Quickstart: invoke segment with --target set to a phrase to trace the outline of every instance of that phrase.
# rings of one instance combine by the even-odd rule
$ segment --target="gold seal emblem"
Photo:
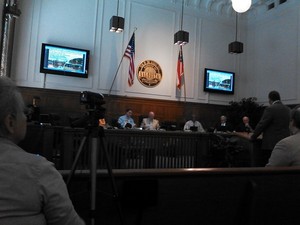
[[[159,64],[152,60],[146,60],[139,64],[138,70],[137,77],[139,81],[143,86],[148,87],[154,87],[158,85],[161,82],[162,78],[162,71],[160,66],[159,65]]]

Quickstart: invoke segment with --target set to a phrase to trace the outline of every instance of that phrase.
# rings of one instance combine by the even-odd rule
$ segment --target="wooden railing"
[[[187,133],[181,132],[146,131],[136,130],[105,130],[103,136],[100,134],[98,149],[98,168],[106,168],[105,150],[107,150],[112,168],[125,169],[150,168],[184,168],[203,167],[205,162],[205,156],[207,155],[208,143],[208,134]],[[70,168],[82,140],[85,135],[83,130],[79,129],[64,129],[64,142],[63,147],[64,163],[64,169]],[[80,157],[81,159],[77,166],[84,169],[89,163],[89,144],[87,140]]]
[[[175,131],[148,131],[131,129],[127,130],[105,130],[91,129],[96,132],[96,136],[89,130],[79,128],[36,126],[30,126],[25,139],[20,145],[27,151],[41,155],[54,162],[58,169],[70,169],[79,150],[81,153],[76,168],[79,169],[88,169],[91,161],[90,156],[91,145],[90,141],[94,138],[98,140],[96,148],[98,154],[97,161],[98,169],[103,169],[107,168],[105,153],[107,151],[112,169],[130,169],[153,168],[189,168],[216,167],[255,166],[253,159],[253,153],[257,146],[252,143],[244,140],[234,146],[226,146],[223,142],[219,143],[219,135],[206,133]],[[243,162],[236,164],[236,155],[240,156],[243,155]],[[231,148],[237,146],[238,151],[242,149],[237,155],[235,151],[233,153]],[[232,137],[224,134],[224,140]],[[81,148],[82,140],[86,140]]]
[[[252,224],[259,225],[294,225],[299,224],[300,216],[299,211],[300,203],[300,167],[292,167],[288,168],[209,168],[187,169],[132,169],[112,170],[116,182],[124,220],[124,224],[137,224],[137,221],[144,221],[139,224],[172,225],[192,224],[215,225],[225,224],[240,225]],[[122,223],[113,197],[108,197],[106,193],[112,193],[111,180],[106,170],[97,170],[97,190],[102,190],[97,193],[96,224],[118,225]],[[81,216],[88,215],[90,200],[88,185],[90,176],[88,171],[77,171],[72,180],[72,187],[68,190],[78,212]],[[69,177],[69,171],[61,171],[64,177]]]

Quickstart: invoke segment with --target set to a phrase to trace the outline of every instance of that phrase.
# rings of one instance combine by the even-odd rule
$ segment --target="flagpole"
[[[185,77],[185,73],[183,76],[184,90],[184,100],[186,103],[186,88]]]
[[[184,100],[186,103],[186,85],[185,78],[185,74],[184,72],[183,77],[184,91]],[[182,60],[183,60],[183,49],[181,45],[180,48],[181,46]],[[183,63],[185,62],[181,62]]]
[[[114,77],[113,81],[110,88],[108,95],[110,95],[111,91],[113,86],[118,73],[120,67],[124,57],[124,53],[122,57],[122,58],[119,64],[115,74]]]
[[[111,91],[113,86],[118,73],[120,67],[122,63],[126,50],[129,43],[133,34],[134,34],[137,29],[136,27],[135,27],[133,32],[131,36],[130,37],[128,44],[127,44],[122,56],[122,57],[118,66],[115,74],[114,77],[113,81],[109,90],[108,96],[109,94],[110,96]]]

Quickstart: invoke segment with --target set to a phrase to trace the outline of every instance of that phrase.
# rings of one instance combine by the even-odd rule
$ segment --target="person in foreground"
[[[0,178],[0,224],[7,225],[14,225],[18,224],[31,225],[83,225],[85,224],[75,211],[71,201],[65,184],[60,173],[55,169],[54,165],[43,157],[25,152],[25,151],[16,145],[24,138],[26,133],[26,117],[24,113],[24,103],[21,95],[12,81],[8,78],[0,76]]]
[[[275,145],[268,163],[266,166],[300,166],[300,105],[296,107],[291,111],[290,132],[291,130],[292,135],[280,141]]]
[[[281,100],[280,95],[277,91],[272,91],[268,93],[269,102],[270,106],[266,107],[262,116],[254,131],[252,136],[249,138],[252,140],[256,140],[259,135],[263,133],[262,137],[262,141],[261,150],[258,154],[257,159],[258,166],[265,166],[267,163],[273,149],[277,142],[290,135],[289,127],[290,115],[290,108],[282,104]]]

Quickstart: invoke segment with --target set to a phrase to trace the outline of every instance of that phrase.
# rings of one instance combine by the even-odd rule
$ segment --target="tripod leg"
[[[121,224],[125,224],[124,221],[123,213],[122,213],[120,201],[118,192],[117,187],[114,176],[113,175],[112,168],[110,160],[106,146],[104,142],[104,138],[102,137],[101,139],[100,137],[101,149],[103,149],[106,162],[107,166],[107,169],[109,176],[110,177],[113,191],[113,196],[116,202],[118,209],[121,222]]]
[[[82,139],[78,150],[73,163],[71,169],[70,173],[67,180],[66,185],[69,186],[71,179],[73,176],[77,166],[79,158],[83,149],[85,143],[87,138],[87,136],[84,136]]]
[[[91,213],[94,213],[96,208],[96,194],[97,170],[97,154],[98,138],[93,137],[92,140],[90,156],[91,158],[91,166],[90,170],[91,184]]]

